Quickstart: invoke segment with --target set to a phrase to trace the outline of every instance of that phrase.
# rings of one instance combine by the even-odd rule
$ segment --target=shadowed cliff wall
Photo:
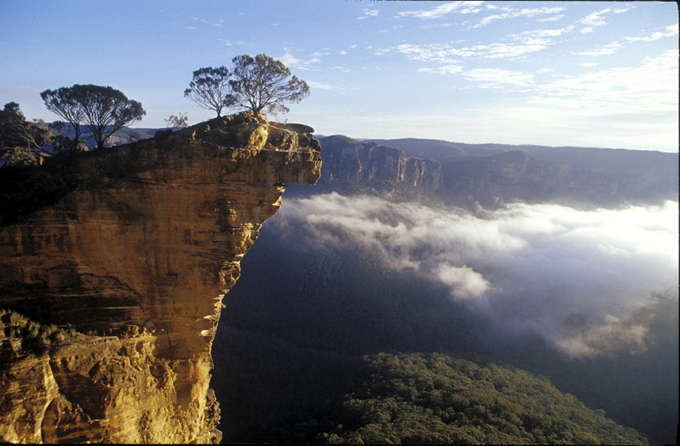
[[[320,147],[308,126],[268,123],[261,115],[241,114],[213,120],[176,133],[161,133],[154,139],[59,160],[54,159],[37,169],[0,171],[0,299],[0,440],[15,442],[61,442],[178,443],[219,441],[219,408],[209,387],[212,362],[210,352],[225,295],[240,275],[240,261],[258,235],[262,223],[280,208],[286,183],[315,184],[321,173]]]
[[[336,135],[323,138],[321,142],[324,148],[323,182],[330,183],[347,180],[365,183],[375,180],[382,180],[411,185],[433,191],[440,187],[441,177],[441,166],[437,161],[415,158],[400,150],[371,143],[363,143],[341,135]]]

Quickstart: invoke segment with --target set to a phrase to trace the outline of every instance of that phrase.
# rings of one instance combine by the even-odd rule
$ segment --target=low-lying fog
[[[505,336],[538,335],[555,348],[572,357],[580,357],[624,353],[641,353],[663,337],[678,335],[664,332],[663,318],[678,318],[678,203],[669,201],[658,207],[631,206],[622,209],[585,211],[552,204],[513,204],[502,210],[474,215],[458,209],[439,209],[415,203],[394,203],[374,196],[348,197],[332,193],[306,198],[287,199],[286,204],[270,224],[283,234],[310,245],[347,246],[393,270],[409,270],[449,287],[451,299],[463,304],[491,323],[489,328]]]

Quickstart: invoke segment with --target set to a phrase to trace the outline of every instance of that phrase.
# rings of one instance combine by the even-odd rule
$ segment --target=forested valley
[[[213,350],[215,364],[212,385],[221,404],[224,443],[465,444],[664,444],[675,442],[677,409],[677,341],[662,343],[642,354],[570,359],[552,350],[540,337],[506,338],[490,329],[483,318],[449,298],[447,288],[408,271],[391,271],[382,267],[378,260],[350,245],[309,246],[281,228],[285,226],[273,223],[263,226],[260,237],[242,263],[243,273],[238,283],[224,299],[225,307]],[[399,196],[433,201],[432,195],[402,187]],[[677,300],[668,302],[666,329],[677,332],[677,319],[671,315]],[[286,206],[294,206],[296,197],[308,195],[311,188],[293,188]],[[356,190],[367,192],[366,186],[356,185]]]

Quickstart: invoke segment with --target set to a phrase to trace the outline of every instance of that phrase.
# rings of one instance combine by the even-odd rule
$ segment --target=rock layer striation
[[[440,187],[441,177],[441,164],[432,160],[415,158],[400,150],[370,142],[363,143],[341,135],[335,135],[321,139],[324,151],[323,181],[329,183],[346,180],[367,183],[373,181],[387,181],[395,183],[401,183],[434,191]]]
[[[0,219],[0,442],[218,443],[219,407],[210,388],[211,350],[224,296],[240,276],[240,261],[257,237],[261,224],[281,207],[285,184],[315,184],[321,173],[320,146],[307,126],[270,123],[260,115],[240,114],[209,121],[179,132],[161,132],[153,139],[67,158],[55,157],[38,168],[1,173]]]

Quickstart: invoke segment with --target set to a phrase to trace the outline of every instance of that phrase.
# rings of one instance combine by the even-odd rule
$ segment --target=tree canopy
[[[224,66],[215,68],[211,67],[201,68],[193,72],[193,79],[190,84],[189,88],[184,91],[184,96],[191,100],[201,107],[206,109],[215,111],[220,118],[223,109],[227,106],[227,98],[230,92],[230,71]]]
[[[169,118],[165,119],[166,124],[173,130],[179,130],[188,127],[188,117],[186,113],[180,113],[176,116],[174,115],[170,115]]]
[[[291,76],[291,72],[282,62],[264,54],[260,54],[253,58],[248,55],[237,56],[232,60],[234,67],[230,83],[232,90],[229,100],[230,107],[257,112],[281,113],[286,113],[290,110],[283,104],[290,102],[297,103],[309,95],[309,88],[307,84],[295,76]]]
[[[321,436],[327,443],[346,444],[636,444],[645,445],[649,442],[635,430],[621,426],[606,417],[604,412],[590,409],[569,394],[564,394],[551,385],[547,378],[537,377],[525,371],[509,369],[492,364],[482,365],[436,353],[380,354],[365,357],[371,374],[369,380],[345,398],[343,416],[335,429]]]
[[[109,86],[87,85],[77,84],[71,87],[63,87],[56,90],[45,90],[41,94],[47,108],[68,121],[73,127],[76,134],[75,140],[76,144],[80,135],[80,125],[84,124],[87,129],[93,136],[99,149],[103,148],[106,140],[119,129],[140,120],[146,113],[140,102],[128,99],[124,93]]]
[[[19,103],[11,102],[4,105],[4,108],[0,112],[0,160],[9,164],[22,165],[36,164],[38,155],[44,152],[44,147],[52,140],[52,134],[43,121],[27,121],[20,109]]]
[[[194,71],[192,80],[189,87],[185,90],[184,95],[203,108],[216,111],[218,118],[224,108],[231,108],[242,111],[252,111],[257,113],[286,114],[289,110],[285,103],[297,103],[309,95],[309,87],[305,82],[292,75],[290,71],[282,62],[264,54],[253,57],[245,55],[235,57],[232,61],[234,65],[231,70],[224,66],[216,68],[208,67]]]
[[[74,132],[74,136],[71,142],[72,148],[75,148],[79,142],[82,135],[81,124],[84,118],[82,108],[75,99],[72,88],[64,87],[54,90],[46,90],[40,93],[40,95],[46,105],[47,109],[61,117],[72,126]]]

